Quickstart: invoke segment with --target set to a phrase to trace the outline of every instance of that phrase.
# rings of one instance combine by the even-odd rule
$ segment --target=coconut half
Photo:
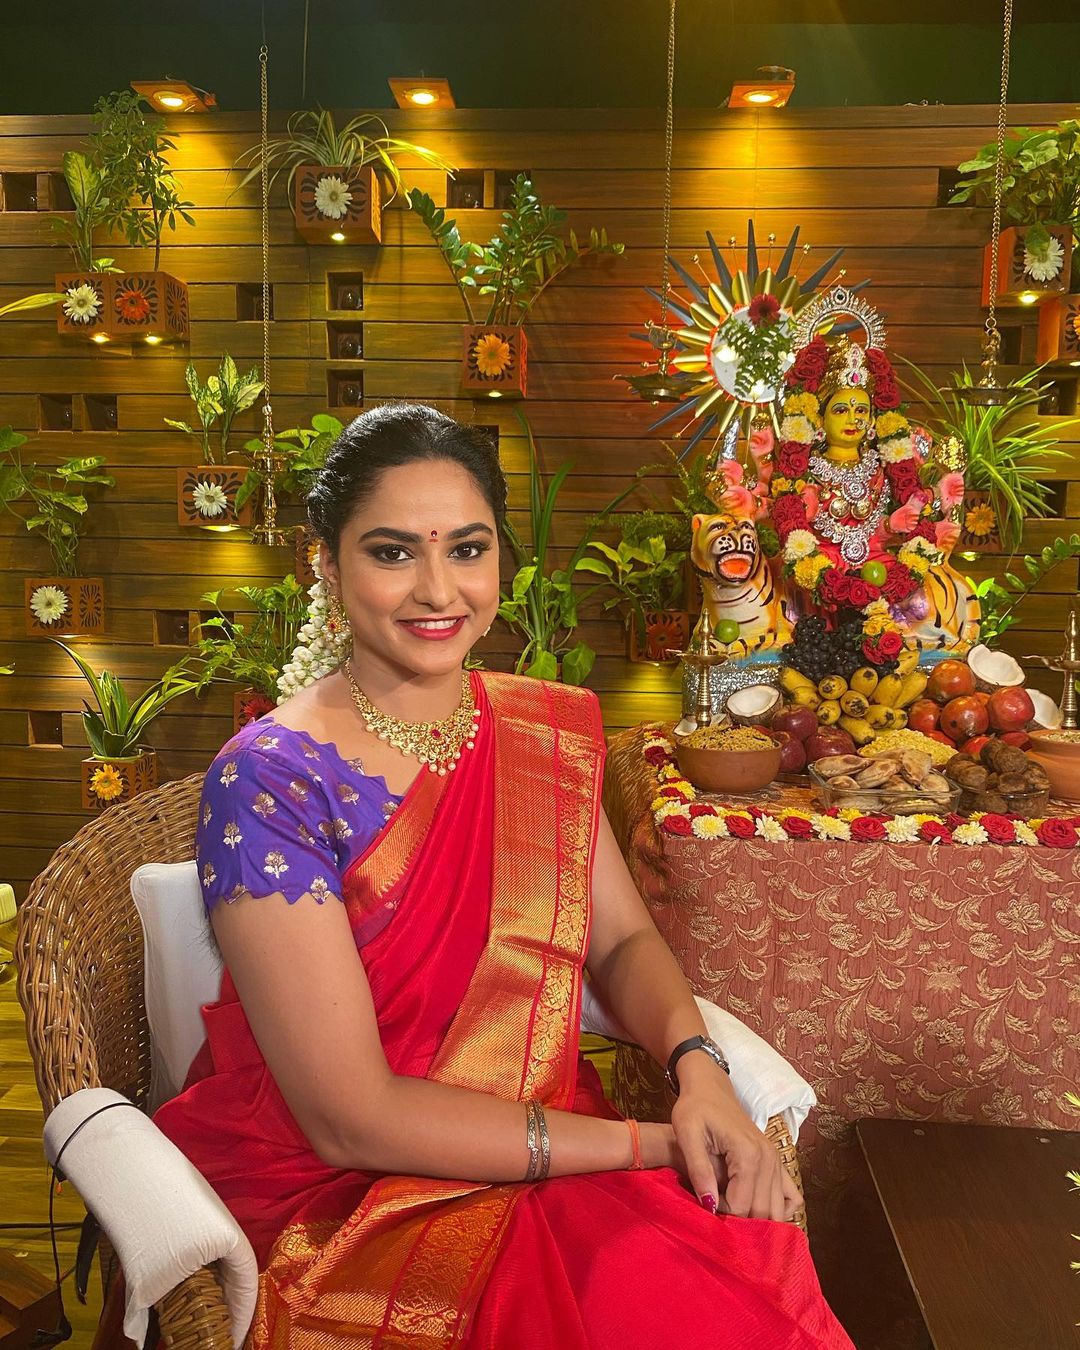
[[[1055,730],[1059,728],[1063,719],[1062,711],[1056,702],[1048,695],[1037,689],[1029,688],[1027,691],[1035,707],[1035,715],[1032,725],[1049,730]]]
[[[1023,686],[1025,679],[1024,671],[1017,660],[1005,652],[993,650],[983,644],[979,644],[971,649],[967,656],[967,663],[976,680],[977,688],[984,692],[992,692],[1001,688]]]
[[[731,693],[726,702],[726,712],[734,723],[741,726],[760,725],[768,725],[779,710],[782,703],[781,695],[777,689],[770,685],[761,684],[744,687]]]

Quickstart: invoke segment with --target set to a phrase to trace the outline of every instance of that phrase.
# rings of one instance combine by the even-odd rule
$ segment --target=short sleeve
[[[335,841],[347,826],[330,807],[320,776],[259,750],[246,747],[223,751],[208,770],[202,794],[195,852],[205,905],[209,910],[220,901],[233,901],[246,892],[258,898],[280,891],[291,905],[308,892],[321,904],[329,897],[341,899],[341,879]]]

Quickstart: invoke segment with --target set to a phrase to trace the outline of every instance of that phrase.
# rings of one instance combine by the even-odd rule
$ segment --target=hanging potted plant
[[[528,177],[521,173],[513,182],[509,205],[497,234],[484,246],[462,239],[455,221],[426,194],[414,188],[408,198],[440,250],[459,289],[468,320],[463,336],[462,387],[465,392],[524,397],[527,391],[527,344],[523,324],[545,288],[568,268],[590,254],[621,254],[625,246],[608,241],[606,231],[591,229],[588,242],[582,246],[572,228],[563,236],[566,212],[542,204]],[[474,303],[473,296],[486,298]]]
[[[677,659],[669,653],[686,647],[690,632],[690,615],[681,607],[684,584],[684,567],[688,554],[681,551],[669,552],[663,533],[638,537],[635,519],[629,518],[629,525],[624,525],[622,537],[614,547],[595,539],[589,546],[602,557],[583,560],[586,568],[604,577],[613,594],[604,604],[605,611],[619,606],[625,616],[628,659],[633,662],[670,662]]]
[[[100,342],[108,340],[108,315],[112,296],[111,275],[117,271],[111,258],[95,258],[94,233],[104,224],[108,203],[104,174],[83,152],[69,151],[63,155],[62,171],[75,207],[71,213],[50,218],[52,226],[70,250],[74,265],[73,270],[56,274],[53,284],[62,299],[56,320],[60,335]]]
[[[221,607],[222,590],[205,593],[201,601],[212,606],[218,612],[202,623],[195,661],[201,663],[194,685],[198,693],[215,681],[230,681],[244,686],[234,694],[234,731],[276,707],[278,678],[297,644],[297,636],[307,617],[308,592],[291,573],[281,581],[267,586],[241,586],[235,592],[249,603],[253,616],[247,621],[227,616]],[[174,668],[179,674],[188,668],[186,660]]]
[[[241,375],[232,357],[227,353],[222,357],[217,371],[201,384],[194,363],[190,361],[184,370],[187,388],[196,408],[200,425],[199,430],[184,421],[164,418],[165,424],[199,440],[202,448],[201,462],[195,466],[177,469],[177,499],[178,521],[181,526],[214,529],[233,529],[248,523],[251,516],[251,504],[246,499],[238,504],[237,498],[248,476],[247,469],[227,463],[229,438],[235,417],[255,404],[264,387],[257,368]],[[217,428],[219,463],[215,458],[211,434]]]
[[[927,405],[927,426],[933,436],[940,455],[950,460],[944,467],[964,466],[965,493],[958,520],[961,532],[957,548],[963,553],[1016,553],[1021,547],[1025,520],[1051,516],[1050,487],[1042,481],[1052,463],[1068,460],[1067,453],[1057,448],[1059,434],[1078,420],[1074,418],[1046,426],[1036,420],[1018,424],[1020,414],[1036,414],[1047,388],[1035,383],[1039,372],[1034,370],[1012,382],[1008,401],[994,406],[972,405],[961,394],[976,382],[967,367],[952,373],[952,386],[941,390],[933,379],[910,362],[905,362],[915,375],[918,384],[906,386],[913,398]]]
[[[265,160],[270,186],[282,171],[287,171],[286,185],[298,233],[310,243],[379,244],[382,237],[382,211],[401,190],[401,175],[395,160],[404,153],[420,159],[425,166],[453,174],[455,168],[439,154],[391,135],[382,119],[371,114],[354,117],[338,130],[332,113],[322,108],[297,112],[289,118],[284,136],[267,142]],[[238,164],[249,166],[240,187],[261,176],[264,152],[260,143],[241,154]]]
[[[157,786],[158,768],[156,752],[143,744],[143,737],[149,725],[169,703],[194,688],[194,681],[181,668],[173,667],[131,703],[120,680],[108,670],[97,674],[79,654],[58,639],[54,639],[67,653],[89,683],[97,708],[85,702],[82,720],[92,754],[81,762],[82,807],[88,810],[97,810],[131,798]]]
[[[77,575],[77,552],[88,509],[88,501],[82,490],[91,485],[115,486],[115,479],[102,471],[105,462],[102,456],[76,457],[54,467],[24,464],[19,451],[28,439],[8,426],[0,429],[0,503],[25,520],[27,530],[45,536],[54,565],[52,575],[24,578],[25,627],[28,636],[68,635],[95,636],[103,632],[105,618],[103,580],[99,577],[84,577]],[[26,501],[31,513],[24,517],[15,510],[15,503]]]
[[[1030,304],[1044,296],[1071,291],[1071,267],[1075,234],[1080,218],[1080,120],[1068,120],[1046,130],[1016,129],[1007,136],[1004,147],[1002,191],[1002,219],[1007,223],[999,238],[997,304]],[[949,202],[993,205],[997,143],[983,147],[975,157],[957,166],[963,175]],[[982,305],[989,303],[992,243],[984,248]]]

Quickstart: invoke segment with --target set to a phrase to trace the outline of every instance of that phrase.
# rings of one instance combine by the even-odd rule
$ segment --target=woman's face
[[[492,509],[471,473],[453,461],[423,460],[384,470],[372,494],[359,506],[343,528],[336,563],[322,545],[321,566],[331,588],[340,596],[349,617],[358,669],[375,664],[407,678],[442,675],[461,668],[467,653],[494,620],[499,603],[499,550]]]

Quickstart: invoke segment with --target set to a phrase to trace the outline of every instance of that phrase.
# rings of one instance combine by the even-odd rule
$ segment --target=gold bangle
[[[536,1179],[541,1181],[547,1178],[549,1174],[551,1161],[550,1144],[545,1115],[543,1108],[538,1102],[533,1102],[534,1108],[539,1126],[541,1162],[540,1169]]]
[[[535,1179],[540,1159],[540,1148],[537,1141],[537,1121],[535,1103],[529,1100],[526,1104],[527,1130],[527,1143],[530,1159],[524,1180],[529,1183]]]

